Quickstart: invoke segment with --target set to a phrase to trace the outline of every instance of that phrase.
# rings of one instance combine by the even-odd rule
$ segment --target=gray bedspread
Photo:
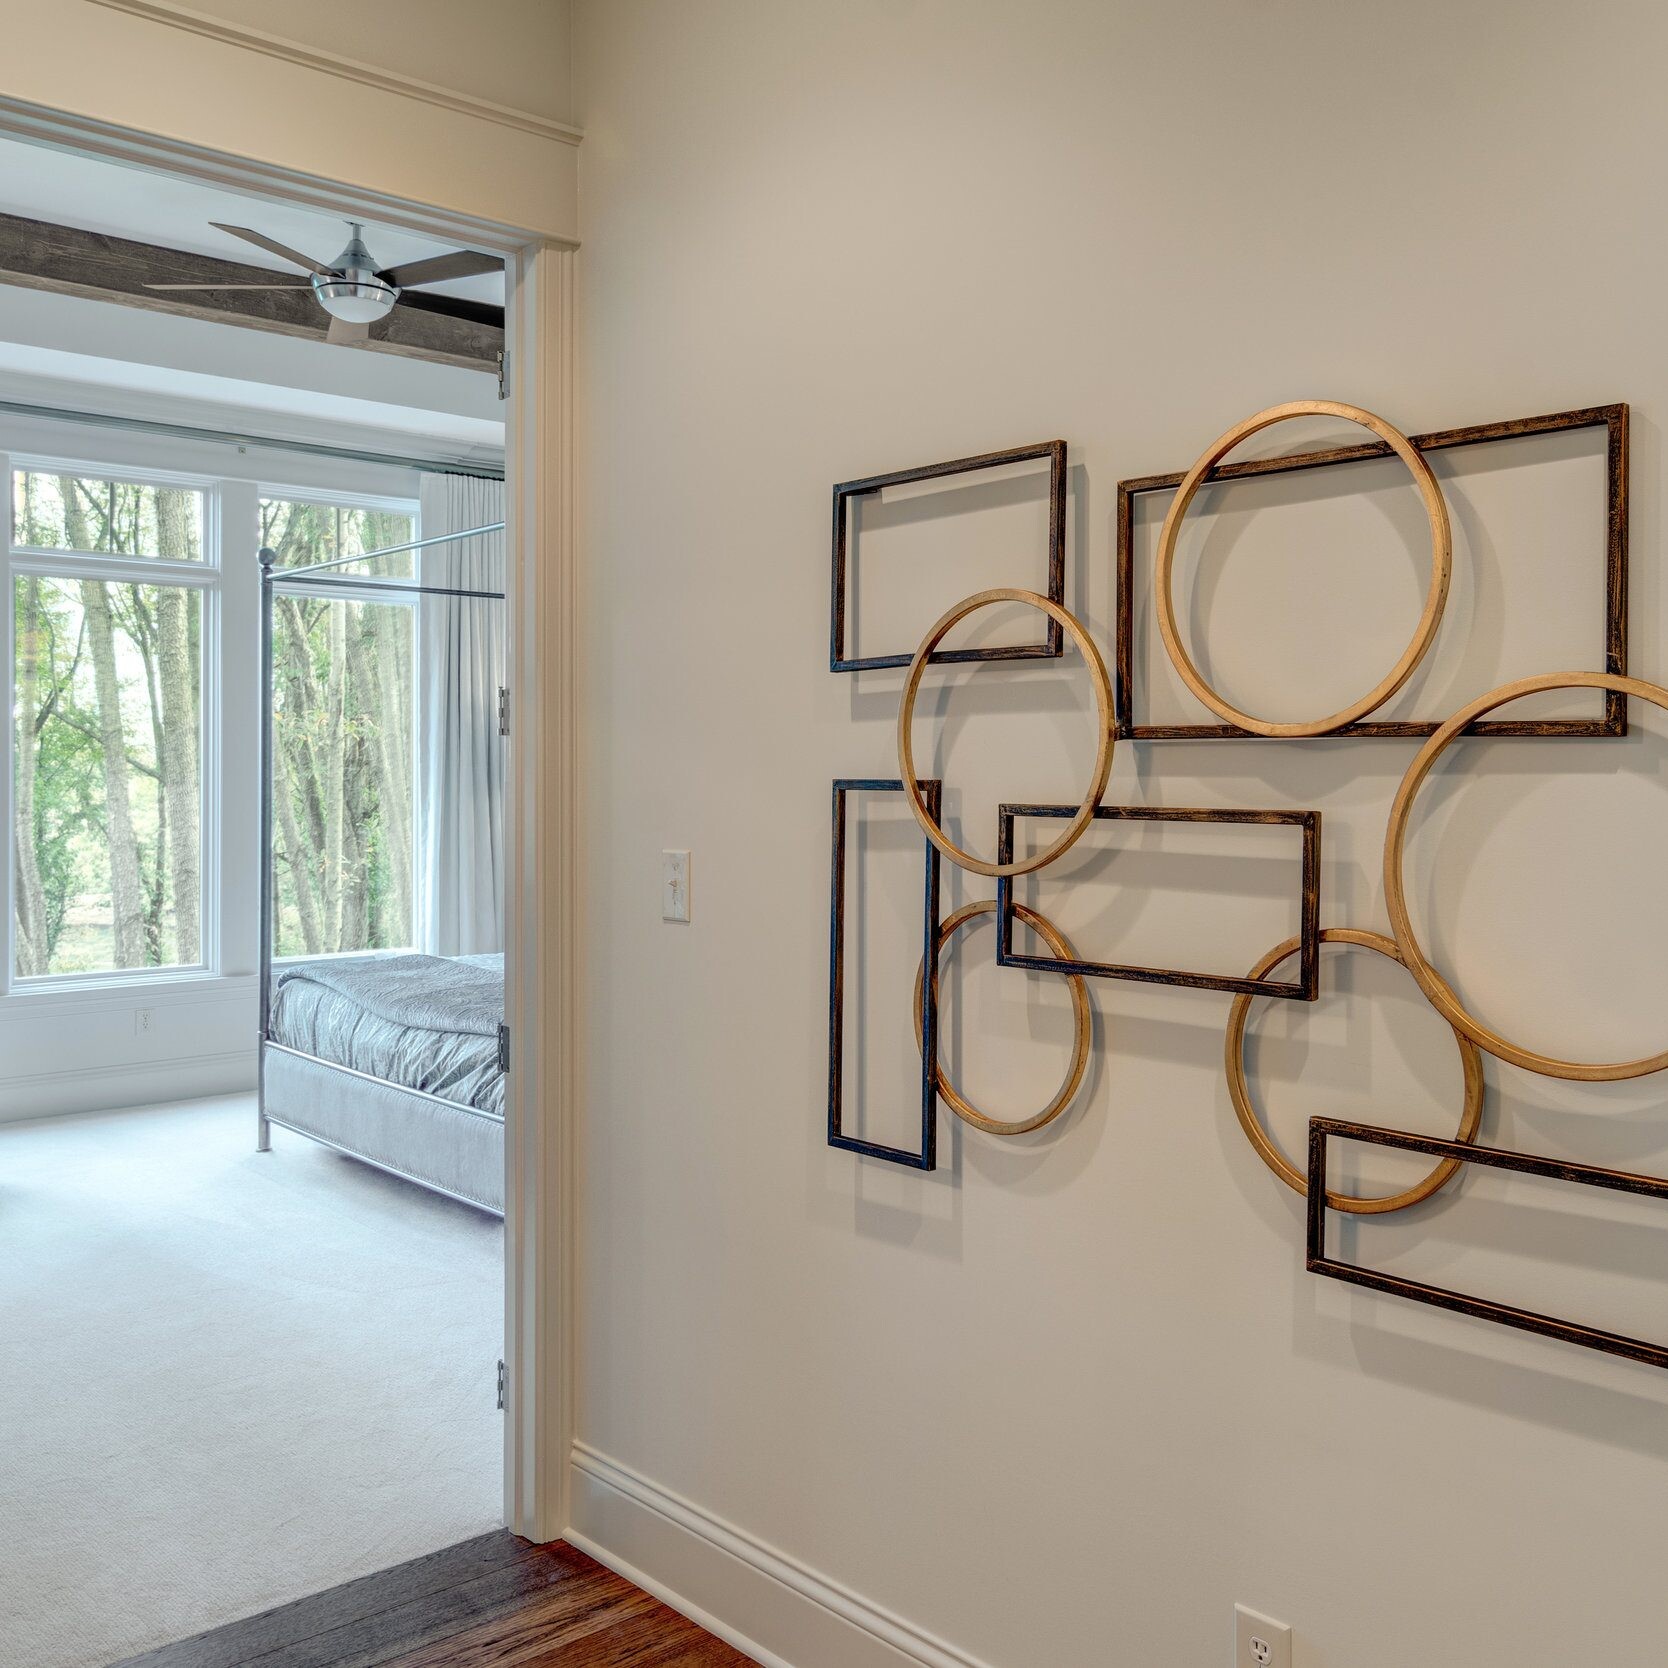
[[[450,958],[410,954],[322,959],[291,964],[275,969],[271,1033],[274,1041],[327,1061],[502,1116],[504,1087],[497,1061],[497,1028],[503,1017],[503,958],[501,954]]]

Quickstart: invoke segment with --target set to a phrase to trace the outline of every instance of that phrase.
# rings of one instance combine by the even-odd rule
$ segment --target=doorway
[[[0,105],[0,130],[83,155],[106,156],[175,179],[211,179],[257,200],[354,214],[422,236],[498,251],[507,262],[507,416],[506,586],[510,599],[508,711],[513,716],[506,815],[506,983],[507,1055],[503,1370],[495,1379],[492,1360],[482,1362],[482,1398],[504,1397],[502,1521],[518,1533],[536,1541],[553,1538],[565,1524],[567,1394],[566,1283],[569,1223],[564,1112],[571,1095],[573,1026],[560,1020],[567,1010],[575,911],[561,906],[572,891],[572,783],[558,773],[571,770],[572,603],[566,378],[572,302],[572,253],[519,230],[315,180],[227,156],[186,155],[174,144],[29,107]],[[540,1048],[534,1016],[557,1015],[551,1048]],[[142,1433],[112,1427],[109,1439],[127,1446],[144,1440]],[[74,1465],[98,1465],[97,1448],[75,1458]],[[72,1464],[62,1486],[74,1487]]]

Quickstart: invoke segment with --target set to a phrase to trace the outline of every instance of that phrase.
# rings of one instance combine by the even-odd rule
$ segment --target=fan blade
[[[451,254],[423,259],[380,271],[376,275],[386,283],[399,288],[405,288],[502,271],[504,264],[502,258],[475,251],[460,250]]]
[[[368,341],[370,332],[369,322],[353,323],[332,317],[326,340],[333,345],[351,345]]]
[[[220,291],[224,290],[255,291],[281,290],[286,291],[311,291],[311,285],[294,283],[278,284],[246,284],[228,283],[224,284],[148,283],[142,286],[149,290],[168,291]]]
[[[334,270],[252,229],[223,223],[211,222],[214,227],[244,240],[320,276],[336,276]]]

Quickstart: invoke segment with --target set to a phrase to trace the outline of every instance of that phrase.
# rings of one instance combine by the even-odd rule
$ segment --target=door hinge
[[[507,400],[509,384],[509,357],[507,351],[500,350],[497,356],[498,396],[500,401]]]
[[[499,1411],[505,1410],[506,1402],[507,1382],[506,1365],[505,1361],[501,1359],[497,1362],[496,1385],[496,1405]]]
[[[508,687],[500,686],[498,690],[497,706],[498,722],[498,732],[502,738],[510,734],[510,693]]]
[[[501,1073],[507,1073],[510,1068],[510,1031],[507,1024],[500,1023],[498,1030],[498,1051],[497,1060],[498,1068]]]

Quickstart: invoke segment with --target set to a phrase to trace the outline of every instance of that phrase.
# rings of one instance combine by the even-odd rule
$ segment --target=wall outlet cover
[[[1292,1634],[1289,1626],[1240,1605],[1235,1605],[1235,1652],[1232,1668],[1292,1668]]]

